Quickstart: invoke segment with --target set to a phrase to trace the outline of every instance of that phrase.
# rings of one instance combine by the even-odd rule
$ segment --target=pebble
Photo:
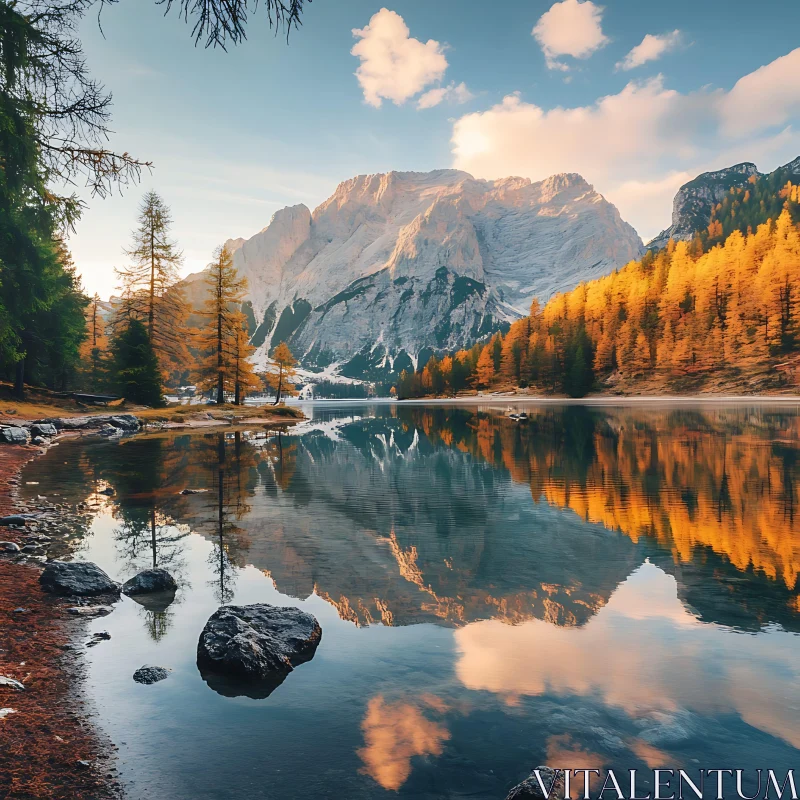
[[[17,691],[21,691],[25,689],[24,685],[20,681],[6,676],[0,675],[0,687],[4,686],[10,688],[16,689]]]

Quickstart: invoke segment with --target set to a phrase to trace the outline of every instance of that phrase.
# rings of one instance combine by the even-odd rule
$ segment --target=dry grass
[[[284,405],[274,406],[238,406],[231,404],[221,405],[170,405],[165,408],[140,410],[134,412],[137,417],[146,421],[175,422],[186,422],[196,419],[208,418],[228,421],[232,419],[243,420],[254,418],[283,418],[287,420],[296,420],[305,418],[301,410],[293,407]]]

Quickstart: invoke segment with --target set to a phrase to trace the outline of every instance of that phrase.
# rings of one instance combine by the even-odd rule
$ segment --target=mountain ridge
[[[562,173],[537,182],[516,176],[488,182],[459,170],[446,169],[427,172],[391,172],[357,176],[341,182],[331,196],[312,211],[302,204],[280,209],[265,228],[248,239],[229,240],[238,272],[247,277],[255,327],[252,336],[262,362],[276,343],[284,339],[305,365],[319,370],[337,362],[350,377],[368,377],[409,367],[427,350],[457,349],[500,329],[526,313],[533,296],[544,298],[623,265],[640,254],[644,248],[635,230],[621,219],[618,210],[577,173]]]
[[[704,172],[681,186],[673,199],[672,224],[647,243],[647,249],[660,249],[666,246],[670,239],[687,241],[693,238],[696,232],[706,227],[710,220],[714,206],[723,200],[726,194],[733,188],[742,188],[754,178],[760,178],[785,173],[787,177],[800,176],[800,156],[768,173],[761,173],[753,162],[742,162],[720,170]]]

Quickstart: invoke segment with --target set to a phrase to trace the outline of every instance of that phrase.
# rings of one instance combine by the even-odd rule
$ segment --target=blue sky
[[[362,0],[314,0],[288,42],[272,35],[259,15],[252,17],[247,42],[226,52],[194,48],[186,25],[148,0],[125,0],[102,11],[103,37],[93,15],[85,19],[81,30],[90,69],[114,94],[112,146],[154,162],[154,171],[120,197],[88,200],[90,206],[70,243],[87,290],[110,295],[142,192],[155,187],[173,209],[174,233],[186,254],[185,273],[205,266],[215,246],[230,237],[249,236],[265,226],[276,209],[302,202],[314,209],[341,181],[357,174],[457,166],[485,179],[517,174],[539,180],[555,172],[578,171],[613,202],[646,240],[668,224],[672,197],[679,184],[701,171],[751,159],[764,171],[800,155],[800,4],[793,0],[763,0],[759,2],[609,0],[594,4],[588,0],[511,0],[503,5],[467,0],[400,0],[384,4]]]

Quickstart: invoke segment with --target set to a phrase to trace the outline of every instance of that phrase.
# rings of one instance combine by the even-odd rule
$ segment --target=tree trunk
[[[17,399],[24,400],[25,396],[24,390],[25,360],[23,356],[16,364],[15,371],[14,394]]]
[[[153,344],[154,324],[154,306],[155,284],[155,267],[154,244],[154,236],[153,223],[151,219],[150,240],[150,247],[151,265],[150,276],[149,299],[148,326],[148,334],[151,345]]]
[[[222,405],[224,401],[223,358],[223,341],[222,330],[223,316],[220,309],[218,312],[217,337],[217,367],[218,371],[217,390],[217,404]]]
[[[278,385],[276,391],[276,401],[272,404],[276,406],[280,403],[282,388],[282,378],[283,370],[282,365],[280,365],[279,372],[279,378]]]

